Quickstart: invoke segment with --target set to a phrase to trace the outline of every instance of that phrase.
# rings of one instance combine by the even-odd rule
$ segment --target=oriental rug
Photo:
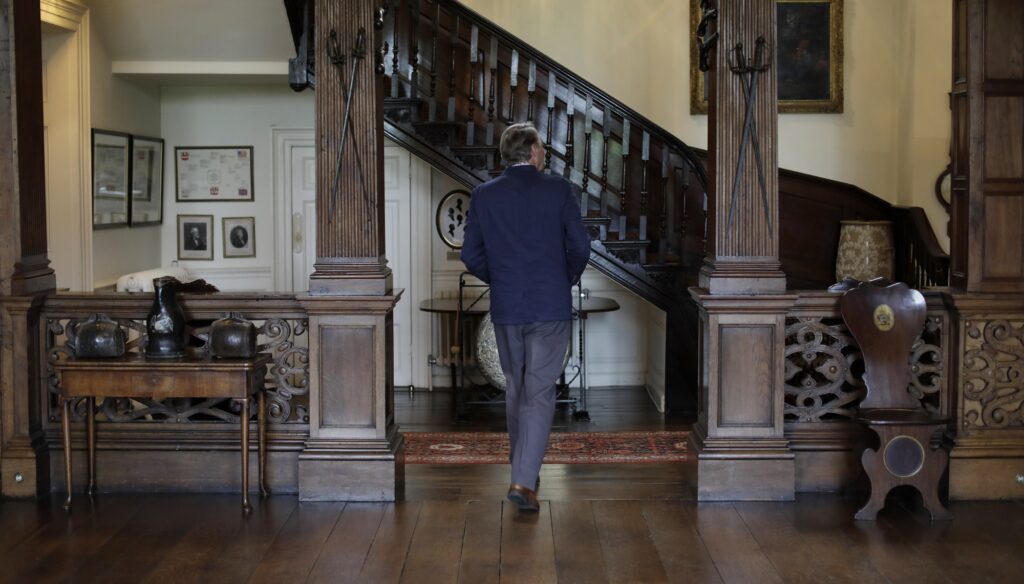
[[[544,462],[550,464],[658,463],[687,461],[688,437],[686,431],[633,432],[552,432]],[[409,464],[507,464],[509,449],[508,434],[496,432],[405,432],[404,461]]]

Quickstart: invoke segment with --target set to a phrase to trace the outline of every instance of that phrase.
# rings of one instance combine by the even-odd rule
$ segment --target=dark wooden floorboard
[[[277,535],[248,582],[274,584],[286,582],[304,582],[309,574],[344,507],[345,503],[313,502],[304,502],[299,504]]]
[[[174,584],[182,582],[195,582],[202,579],[207,564],[215,560],[232,539],[236,536],[247,520],[239,506],[225,503],[214,506],[202,519],[192,525],[177,544],[166,548],[159,563],[141,580],[142,584]]]
[[[554,584],[557,580],[555,564],[554,545],[551,522],[550,505],[549,501],[541,501],[539,512],[520,513],[516,505],[506,501],[502,505],[501,528],[501,580],[505,582],[528,582],[532,584]]]
[[[469,501],[467,505],[464,538],[464,544],[462,548],[460,564],[459,582],[466,584],[498,584],[500,577],[501,547],[502,535],[502,500],[491,500],[483,501]]]
[[[135,584],[144,579],[153,568],[157,566],[169,549],[173,549],[192,527],[202,522],[219,508],[230,507],[240,515],[241,511],[237,496],[217,495],[203,496],[192,501],[190,495],[166,495],[147,505],[144,511],[134,513],[129,521],[76,571],[75,578],[87,582],[127,583]],[[116,503],[108,497],[100,496],[102,508],[99,512],[118,513]]]
[[[724,582],[729,583],[745,584],[758,582],[779,583],[783,581],[731,503],[708,503],[697,505],[688,510],[699,533]]]
[[[466,506],[464,502],[456,501],[425,501],[422,505],[416,529],[413,535],[405,565],[400,581],[406,583],[449,583],[457,581],[459,569],[459,560],[462,555],[466,514]]]
[[[557,575],[559,583],[580,584],[596,584],[607,582],[606,567],[590,501],[575,500],[577,501],[554,501],[550,503]]]
[[[342,582],[360,582],[359,575],[384,514],[385,508],[384,503],[348,503],[343,510],[330,535],[321,550],[307,581],[313,583]]]
[[[0,559],[6,557],[5,552],[16,545],[49,522],[52,511],[51,505],[39,505],[33,500],[0,500],[0,518],[3,522],[4,528],[0,533]]]
[[[636,501],[593,501],[592,506],[593,514],[603,553],[608,581],[615,583],[648,582],[667,582],[668,578],[649,533],[640,502]]]
[[[864,561],[863,555],[856,552],[853,543],[838,529],[820,529],[811,522],[800,529],[795,525],[796,519],[792,513],[793,503],[767,502],[763,503],[745,502],[732,504],[761,548],[785,582],[813,584],[821,582],[848,583],[883,583],[887,580],[868,562]]]
[[[399,502],[392,505],[388,505],[360,574],[360,581],[384,584],[394,584],[399,582],[415,528],[417,524],[421,507],[420,502]]]
[[[692,508],[696,503],[689,501],[651,501],[642,503],[643,513],[650,532],[670,582],[718,584],[722,582],[714,563],[685,508]]]
[[[206,563],[201,581],[213,584],[240,584],[248,581],[286,523],[298,507],[297,498],[289,496],[276,496],[254,501],[254,509],[251,516],[244,522],[241,528],[219,553],[216,557]]]

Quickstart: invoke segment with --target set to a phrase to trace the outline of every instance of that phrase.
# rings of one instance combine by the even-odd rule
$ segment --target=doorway
[[[430,168],[427,163],[397,145],[387,143],[384,149],[385,217],[385,255],[392,270],[394,287],[404,291],[394,311],[394,387],[428,387],[430,368],[428,363],[430,316],[418,310],[420,302],[429,298],[431,267],[429,248]],[[275,130],[275,172],[279,189],[279,217],[286,219],[279,222],[280,241],[290,243],[280,246],[278,261],[278,284],[280,289],[302,292],[307,290],[309,275],[313,272],[316,259],[315,151],[313,130]]]

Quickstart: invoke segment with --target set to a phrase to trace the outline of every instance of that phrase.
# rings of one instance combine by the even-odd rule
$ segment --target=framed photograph
[[[132,187],[131,206],[131,226],[155,225],[162,223],[163,180],[163,163],[164,141],[159,138],[132,136],[132,147],[131,182]]]
[[[175,147],[175,173],[176,201],[181,202],[212,201],[223,202],[241,201],[248,202],[254,201],[253,184],[253,146],[226,146],[222,147],[191,146],[187,147]]]
[[[255,257],[255,238],[254,217],[226,217],[222,220],[223,258]]]
[[[124,133],[92,129],[92,141],[93,229],[100,229],[127,226],[129,214],[129,199],[127,195],[129,182],[131,160],[129,156],[131,141],[130,135]]]
[[[469,216],[470,193],[464,190],[458,189],[449,192],[442,197],[436,212],[435,221],[438,234],[446,245],[454,249],[461,249],[463,244],[466,222]]]
[[[178,252],[177,256],[179,260],[214,260],[213,215],[177,215],[177,234]]]
[[[843,0],[776,0],[777,33],[775,54],[772,65],[777,71],[779,113],[843,113]],[[701,72],[697,66],[698,56],[696,50],[691,50],[691,114],[706,114],[708,110],[707,73]],[[699,0],[691,0],[691,47],[695,47],[696,30],[700,15]],[[716,47],[718,59],[724,58],[725,47]]]

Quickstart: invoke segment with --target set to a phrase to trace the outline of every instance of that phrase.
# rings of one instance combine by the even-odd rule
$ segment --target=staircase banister
[[[454,0],[436,0],[440,5],[458,16],[466,22],[471,22],[488,34],[498,37],[503,45],[517,50],[520,55],[520,61],[533,59],[539,67],[555,72],[558,79],[566,81],[558,85],[562,93],[556,92],[556,97],[565,103],[565,89],[570,82],[577,90],[583,89],[586,95],[592,95],[595,103],[602,102],[624,117],[628,117],[632,125],[673,148],[691,163],[705,186],[707,185],[706,173],[698,158],[690,151],[691,147],[674,135],[612,96],[547,56],[542,52],[466,6]],[[595,107],[595,119],[603,115],[603,109]],[[538,75],[538,88],[542,80],[542,76]],[[432,15],[424,14],[429,19]],[[603,122],[603,117],[598,118]]]

